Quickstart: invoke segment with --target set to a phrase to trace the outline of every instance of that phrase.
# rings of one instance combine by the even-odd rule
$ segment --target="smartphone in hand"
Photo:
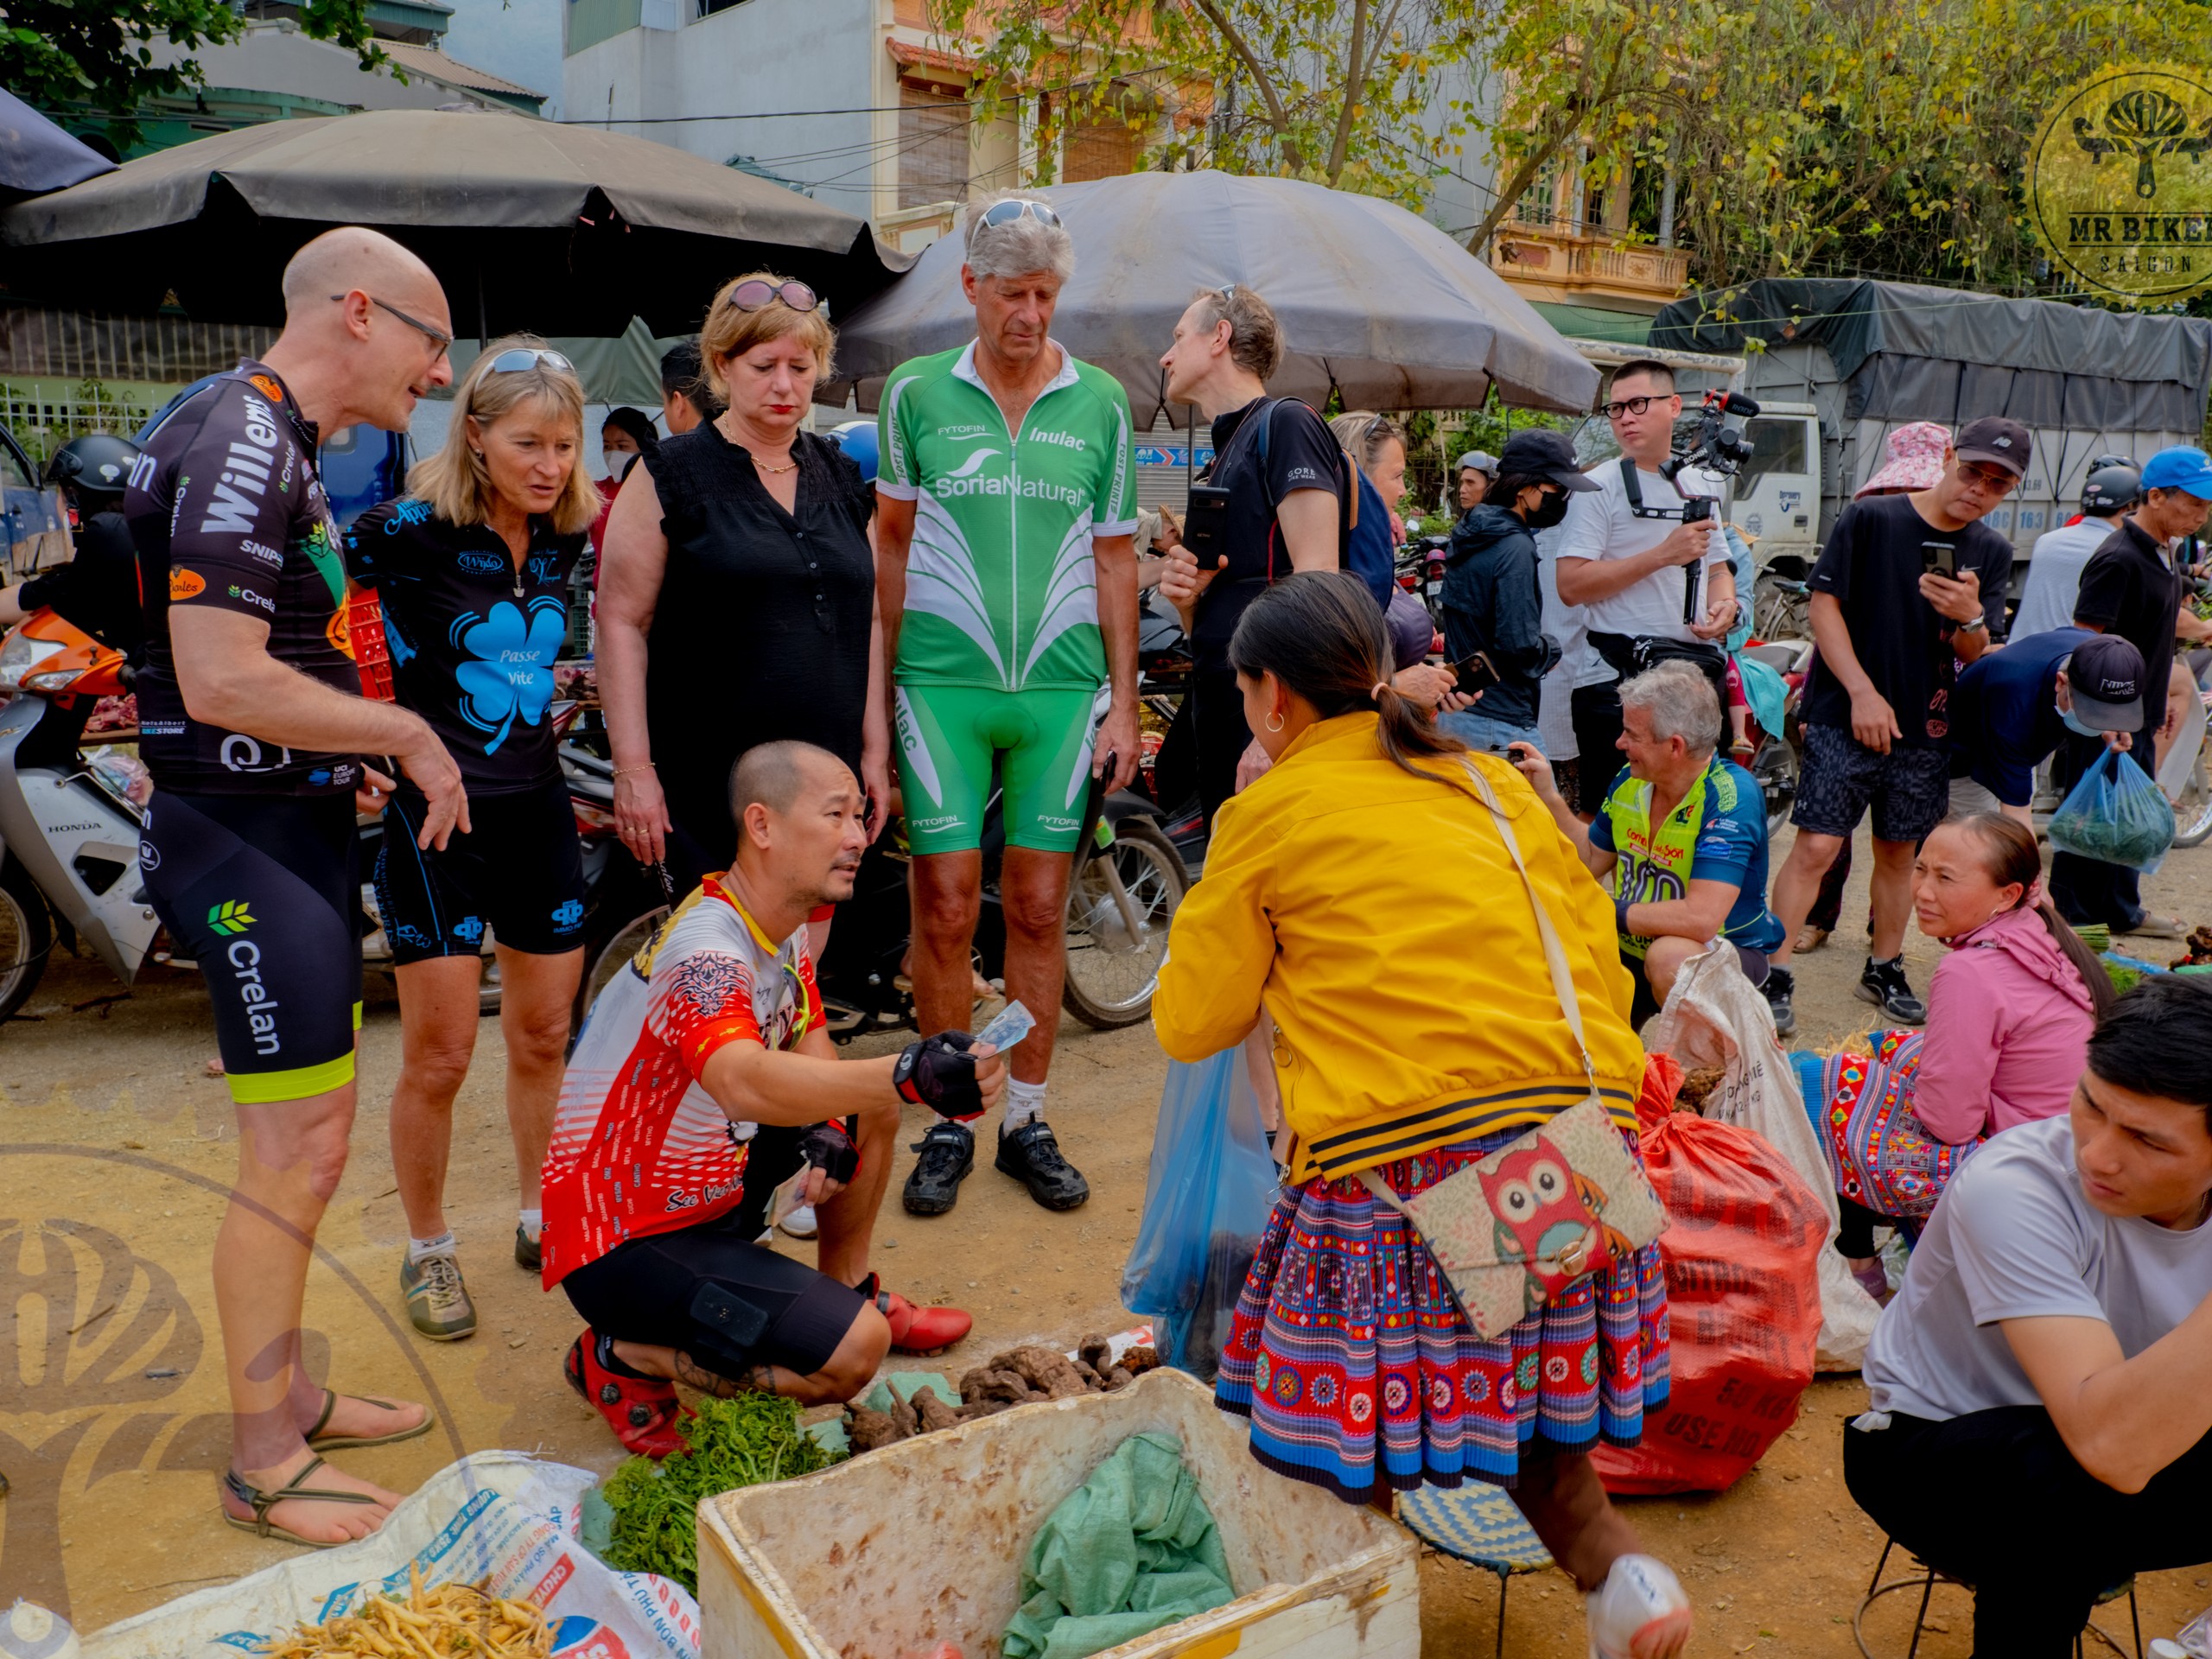
[[[1955,544],[1948,542],[1930,540],[1921,543],[1924,574],[1937,574],[1952,580],[1957,579],[1957,550]]]

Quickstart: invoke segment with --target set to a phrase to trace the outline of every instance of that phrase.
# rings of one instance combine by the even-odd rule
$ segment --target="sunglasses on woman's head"
[[[1047,227],[1058,228],[1063,222],[1049,204],[1032,199],[1009,198],[995,203],[983,213],[980,221],[982,226],[992,228],[1004,227],[1026,216]]]
[[[820,302],[817,292],[805,283],[793,280],[777,284],[763,279],[750,279],[738,283],[729,295],[728,304],[745,312],[760,309],[779,300],[793,311],[808,312],[815,310]]]
[[[517,347],[503,351],[491,360],[486,373],[505,373],[524,372],[542,365],[559,372],[574,373],[572,361],[558,352],[547,348]]]

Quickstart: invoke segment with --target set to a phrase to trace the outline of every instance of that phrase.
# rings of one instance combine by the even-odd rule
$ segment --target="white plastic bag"
[[[1703,1116],[1749,1129],[1770,1141],[1819,1195],[1829,1218],[1831,1247],[1840,1222],[1833,1176],[1818,1145],[1792,1066],[1776,1037],[1771,1013],[1763,995],[1744,975],[1732,946],[1691,957],[1681,968],[1663,1010],[1643,1028],[1646,1048],[1670,1054],[1686,1070],[1717,1067],[1725,1074],[1701,1108]],[[1822,1249],[1818,1266],[1823,1319],[1816,1362],[1821,1370],[1858,1370],[1880,1308],[1853,1277],[1842,1257],[1832,1248]]]
[[[582,1496],[599,1479],[593,1472],[506,1451],[471,1455],[440,1471],[395,1510],[380,1529],[367,1538],[329,1550],[295,1554],[263,1572],[177,1599],[83,1638],[83,1659],[239,1659],[302,1623],[315,1624],[353,1610],[380,1590],[405,1599],[410,1562],[420,1567],[424,1584],[486,1580],[492,1594],[532,1601],[546,1612],[556,1659],[698,1659],[699,1621],[697,1604],[681,1586],[654,1575],[616,1573],[587,1553],[577,1539]]]

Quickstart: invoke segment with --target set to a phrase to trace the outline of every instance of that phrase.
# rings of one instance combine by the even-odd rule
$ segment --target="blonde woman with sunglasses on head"
[[[412,1325],[432,1341],[467,1338],[477,1326],[442,1204],[454,1097],[468,1070],[478,1024],[481,950],[488,932],[496,943],[507,1061],[506,1101],[521,1191],[513,1251],[518,1264],[535,1270],[540,1263],[539,1173],[550,1135],[582,956],[583,890],[579,843],[550,719],[554,661],[567,637],[569,582],[600,502],[581,461],[584,392],[569,361],[531,336],[494,341],[460,381],[445,446],[411,469],[407,495],[365,513],[346,534],[350,573],[380,595],[397,702],[423,715],[459,761],[472,804],[471,828],[441,848],[417,845],[423,798],[404,783],[393,795],[375,878],[378,910],[397,963],[404,1048],[390,1120],[393,1160],[410,1237],[399,1280]]]

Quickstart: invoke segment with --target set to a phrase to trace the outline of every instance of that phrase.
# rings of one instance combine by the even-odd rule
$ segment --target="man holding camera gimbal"
[[[1735,625],[1738,601],[1728,550],[1714,506],[1692,509],[1686,496],[1718,497],[1718,480],[1684,469],[1677,480],[1660,469],[1670,460],[1674,430],[1683,408],[1671,368],[1656,361],[1637,359],[1617,370],[1605,409],[1622,456],[1588,469],[1599,489],[1572,497],[1558,545],[1556,587],[1561,602],[1586,611],[1589,644],[1614,677],[1603,683],[1577,686],[1572,696],[1573,723],[1582,769],[1579,804],[1586,819],[1603,799],[1618,769],[1612,762],[1623,726],[1618,683],[1650,664],[1652,651],[1691,660],[1712,678],[1725,709],[1725,657],[1715,644]],[[1652,643],[1637,661],[1638,642]]]
[[[1942,475],[1929,490],[1855,499],[1838,518],[1811,577],[1810,620],[1818,653],[1802,701],[1804,741],[1792,849],[1775,882],[1772,907],[1785,930],[1765,987],[1782,1032],[1790,1029],[1789,955],[1825,871],[1871,805],[1873,812],[1872,948],[1856,993],[1901,1024],[1923,1024],[1927,1007],[1907,982],[1901,956],[1916,846],[1948,812],[1949,702],[1957,664],[1976,661],[2004,630],[2013,552],[2008,541],[1979,521],[2015,487],[2031,460],[2031,434],[2018,422],[1989,416],[1963,424],[1946,452]]]

